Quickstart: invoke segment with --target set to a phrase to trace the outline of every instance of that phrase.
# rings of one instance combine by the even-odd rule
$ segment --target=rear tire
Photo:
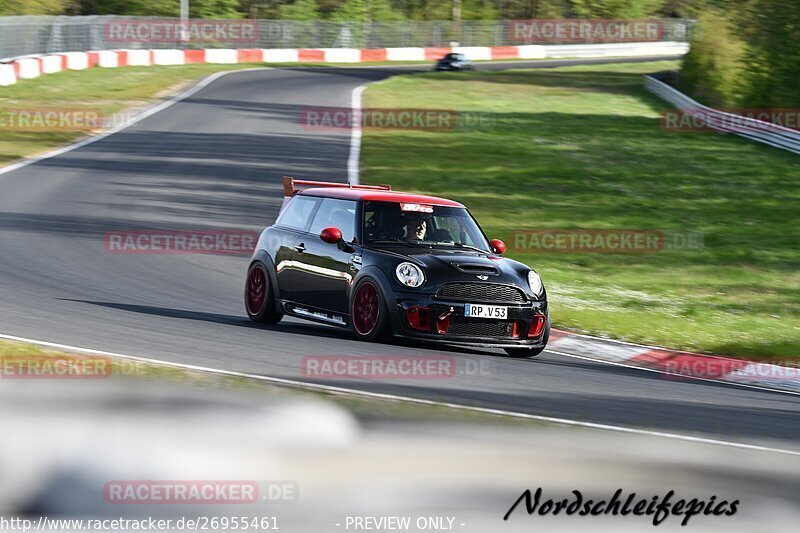
[[[503,348],[509,357],[514,358],[531,358],[537,356],[543,352],[546,348],[550,333],[550,324],[548,319],[545,331],[542,337],[542,339],[544,346],[533,348]]]
[[[388,337],[390,327],[388,313],[385,301],[382,295],[378,282],[370,278],[363,278],[356,286],[353,291],[353,295],[350,307],[353,330],[356,336],[360,340],[371,342],[382,340]]]
[[[274,299],[274,293],[266,266],[261,261],[256,261],[249,268],[245,288],[245,308],[250,319],[255,322],[275,324],[282,320],[283,314],[276,311]]]

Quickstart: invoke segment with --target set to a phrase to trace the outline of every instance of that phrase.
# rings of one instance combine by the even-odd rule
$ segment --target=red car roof
[[[431,196],[393,191],[371,190],[366,189],[317,187],[303,190],[297,194],[305,195],[344,199],[384,202],[397,203],[416,203],[428,205],[455,207],[466,207],[460,203],[450,200]]]

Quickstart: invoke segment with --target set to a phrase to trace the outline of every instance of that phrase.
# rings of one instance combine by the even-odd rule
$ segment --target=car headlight
[[[396,276],[399,282],[404,285],[409,287],[416,288],[423,284],[424,280],[424,275],[421,269],[415,264],[408,262],[403,262],[398,265],[396,269]]]
[[[532,270],[527,273],[527,279],[532,293],[537,296],[541,296],[544,287],[541,278],[535,271]]]

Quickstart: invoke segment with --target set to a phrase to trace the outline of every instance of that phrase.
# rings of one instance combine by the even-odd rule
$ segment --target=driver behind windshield
[[[425,219],[421,218],[410,218],[406,223],[406,241],[420,241],[425,240],[427,229],[427,223]]]

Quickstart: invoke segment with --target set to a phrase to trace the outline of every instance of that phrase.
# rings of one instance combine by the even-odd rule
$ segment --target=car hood
[[[435,285],[447,281],[484,281],[518,285],[527,290],[527,273],[532,268],[520,262],[493,254],[458,250],[454,251],[450,250],[400,247],[386,247],[375,251],[388,254],[396,257],[398,263],[404,260],[416,263],[424,269],[427,279]]]

